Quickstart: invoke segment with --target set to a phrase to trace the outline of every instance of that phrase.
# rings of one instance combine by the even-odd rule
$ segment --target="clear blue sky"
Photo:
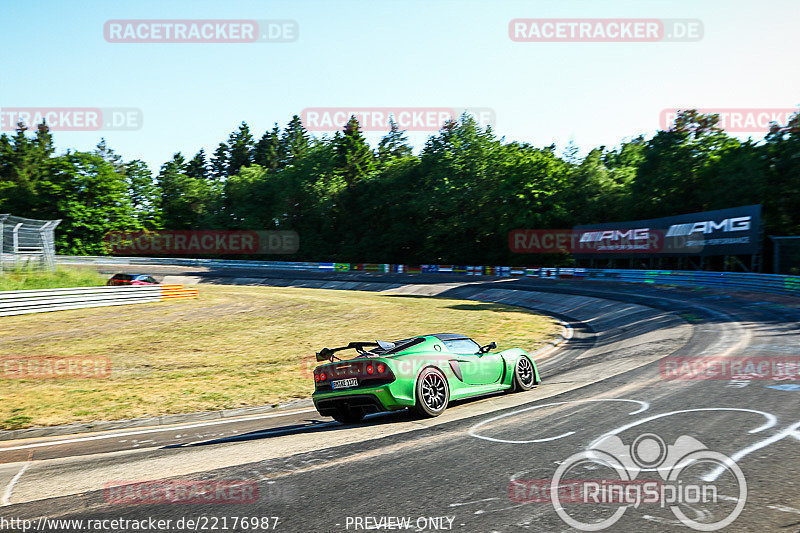
[[[541,146],[556,143],[560,151],[571,139],[583,150],[602,144],[613,146],[625,138],[657,131],[661,109],[677,107],[794,107],[800,104],[800,63],[795,55],[800,48],[800,11],[797,0],[761,1],[554,1],[375,1],[247,1],[25,2],[2,0],[0,107],[138,107],[144,114],[144,128],[134,132],[56,132],[57,148],[91,149],[102,136],[127,159],[141,158],[155,170],[177,150],[190,157],[201,147],[209,152],[245,119],[258,136],[277,122],[282,125],[304,108],[328,106],[487,107],[495,109],[497,134]],[[704,38],[700,42],[622,43],[514,43],[508,38],[508,22],[515,18],[563,18],[635,17],[648,18],[692,18],[704,21]],[[294,19],[299,23],[300,40],[286,44],[117,44],[104,41],[102,24],[109,19]],[[408,135],[417,149],[425,142],[426,132]],[[368,135],[373,145],[380,135]]]

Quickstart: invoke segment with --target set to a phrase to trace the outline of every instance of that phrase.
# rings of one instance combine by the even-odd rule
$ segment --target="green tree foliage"
[[[127,193],[135,219],[144,227],[151,230],[159,227],[161,215],[160,189],[146,163],[139,160],[134,160],[124,164],[124,175],[127,187]]]
[[[334,138],[335,164],[337,171],[348,187],[352,187],[359,182],[369,178],[375,166],[375,156],[360,131],[357,119],[353,115],[348,122],[341,133],[337,133]]]
[[[384,165],[395,159],[411,156],[412,152],[411,148],[407,143],[407,138],[404,131],[400,130],[394,118],[390,118],[390,131],[381,140],[378,146],[377,153],[377,157],[379,162]]]
[[[0,135],[0,210],[31,218],[63,220],[57,231],[57,245],[59,253],[96,254],[104,252],[102,237],[109,231],[124,229],[141,229],[151,218],[155,208],[151,189],[151,202],[143,199],[139,172],[143,172],[139,162],[132,162],[128,174],[128,166],[102,141],[94,152],[72,152],[55,156],[50,131],[46,124],[40,124],[32,136],[27,133],[27,128],[20,124],[13,136]]]
[[[283,167],[286,155],[284,151],[284,146],[281,142],[280,135],[280,131],[276,123],[272,131],[267,130],[256,144],[253,153],[253,162],[258,165],[274,172]]]
[[[766,213],[767,230],[776,234],[800,235],[800,113],[797,113],[784,128],[774,124],[767,136],[763,149],[764,163],[763,202]]]
[[[702,178],[707,166],[712,162],[720,151],[738,146],[739,141],[725,134],[718,126],[719,117],[715,115],[702,115],[692,110],[679,114],[673,127],[668,131],[659,131],[649,142],[631,189],[635,217],[666,216],[677,213],[702,211],[705,199],[702,193]]]
[[[229,163],[228,146],[225,142],[221,142],[215,151],[210,163],[211,171],[211,176],[216,180],[224,180],[228,175],[228,167]]]
[[[238,130],[229,136],[228,145],[228,156],[227,175],[230,176],[235,174],[243,167],[249,166],[253,161],[253,138],[248,125],[243,121]]]
[[[160,192],[161,223],[164,228],[176,230],[181,229],[204,229],[209,226],[215,215],[211,207],[216,205],[214,184],[205,179],[191,176],[187,171],[189,167],[181,153],[175,153],[172,160],[162,165],[157,181]]]
[[[335,135],[319,139],[309,135],[297,115],[282,130],[276,125],[255,140],[248,125],[244,122],[219,145],[210,159],[202,149],[188,161],[179,153],[161,167],[156,178],[141,160],[126,161],[101,141],[95,151],[54,155],[52,136],[45,124],[30,132],[23,124],[13,133],[0,135],[0,211],[36,218],[63,218],[57,233],[60,253],[99,253],[103,234],[112,229],[291,229],[300,235],[300,252],[291,259],[409,263],[514,264],[530,262],[530,257],[511,254],[506,243],[509,230],[520,228],[569,228],[578,224],[647,218],[756,203],[763,204],[768,234],[800,234],[800,126],[796,115],[789,124],[775,125],[763,140],[739,141],[720,130],[717,117],[690,110],[680,113],[673,127],[648,138],[636,137],[610,149],[600,145],[582,155],[573,142],[558,154],[555,146],[536,147],[524,142],[506,142],[465,114],[430,137],[416,156],[394,121],[373,152],[354,117]]]
[[[281,148],[280,151],[283,157],[283,167],[293,164],[296,159],[300,158],[307,152],[311,145],[310,138],[298,115],[294,115],[288,125],[280,139]]]
[[[200,149],[196,155],[186,164],[186,174],[191,178],[202,180],[208,180],[211,176],[204,149]]]
[[[40,218],[60,218],[62,222],[57,233],[57,247],[64,253],[103,253],[102,237],[110,231],[143,229],[142,222],[138,220],[131,202],[126,176],[97,153],[69,152],[52,161],[49,179],[41,185],[41,194],[49,200],[36,211]]]
[[[51,157],[54,151],[52,137],[46,124],[39,125],[33,137],[26,135],[28,128],[20,121],[13,136],[4,134],[0,136],[0,205],[4,210],[8,211],[14,208],[23,212],[34,212],[41,203],[40,190],[42,183],[46,181],[50,173]]]

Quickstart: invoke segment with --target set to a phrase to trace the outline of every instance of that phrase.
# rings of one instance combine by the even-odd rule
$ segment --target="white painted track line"
[[[31,461],[25,463],[17,474],[12,478],[7,487],[3,495],[1,505],[6,506],[10,505],[10,499],[14,486],[18,481],[31,464]]]

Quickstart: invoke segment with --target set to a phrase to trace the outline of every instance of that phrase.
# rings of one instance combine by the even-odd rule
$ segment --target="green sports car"
[[[511,349],[493,353],[497,346],[495,342],[482,346],[466,336],[455,334],[434,334],[415,337],[392,342],[352,342],[340,348],[323,348],[317,355],[317,361],[331,361],[314,369],[315,392],[312,397],[317,411],[324,416],[330,416],[342,423],[356,423],[369,413],[410,408],[423,417],[434,417],[442,413],[450,401],[500,391],[529,390],[540,382],[538,371],[530,356],[523,349]],[[342,361],[334,354],[347,349],[357,350],[357,357]]]

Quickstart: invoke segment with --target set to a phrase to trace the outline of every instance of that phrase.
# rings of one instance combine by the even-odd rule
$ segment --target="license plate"
[[[331,382],[332,389],[337,389],[353,387],[358,385],[358,381],[357,378],[347,378],[349,379],[336,380]]]

